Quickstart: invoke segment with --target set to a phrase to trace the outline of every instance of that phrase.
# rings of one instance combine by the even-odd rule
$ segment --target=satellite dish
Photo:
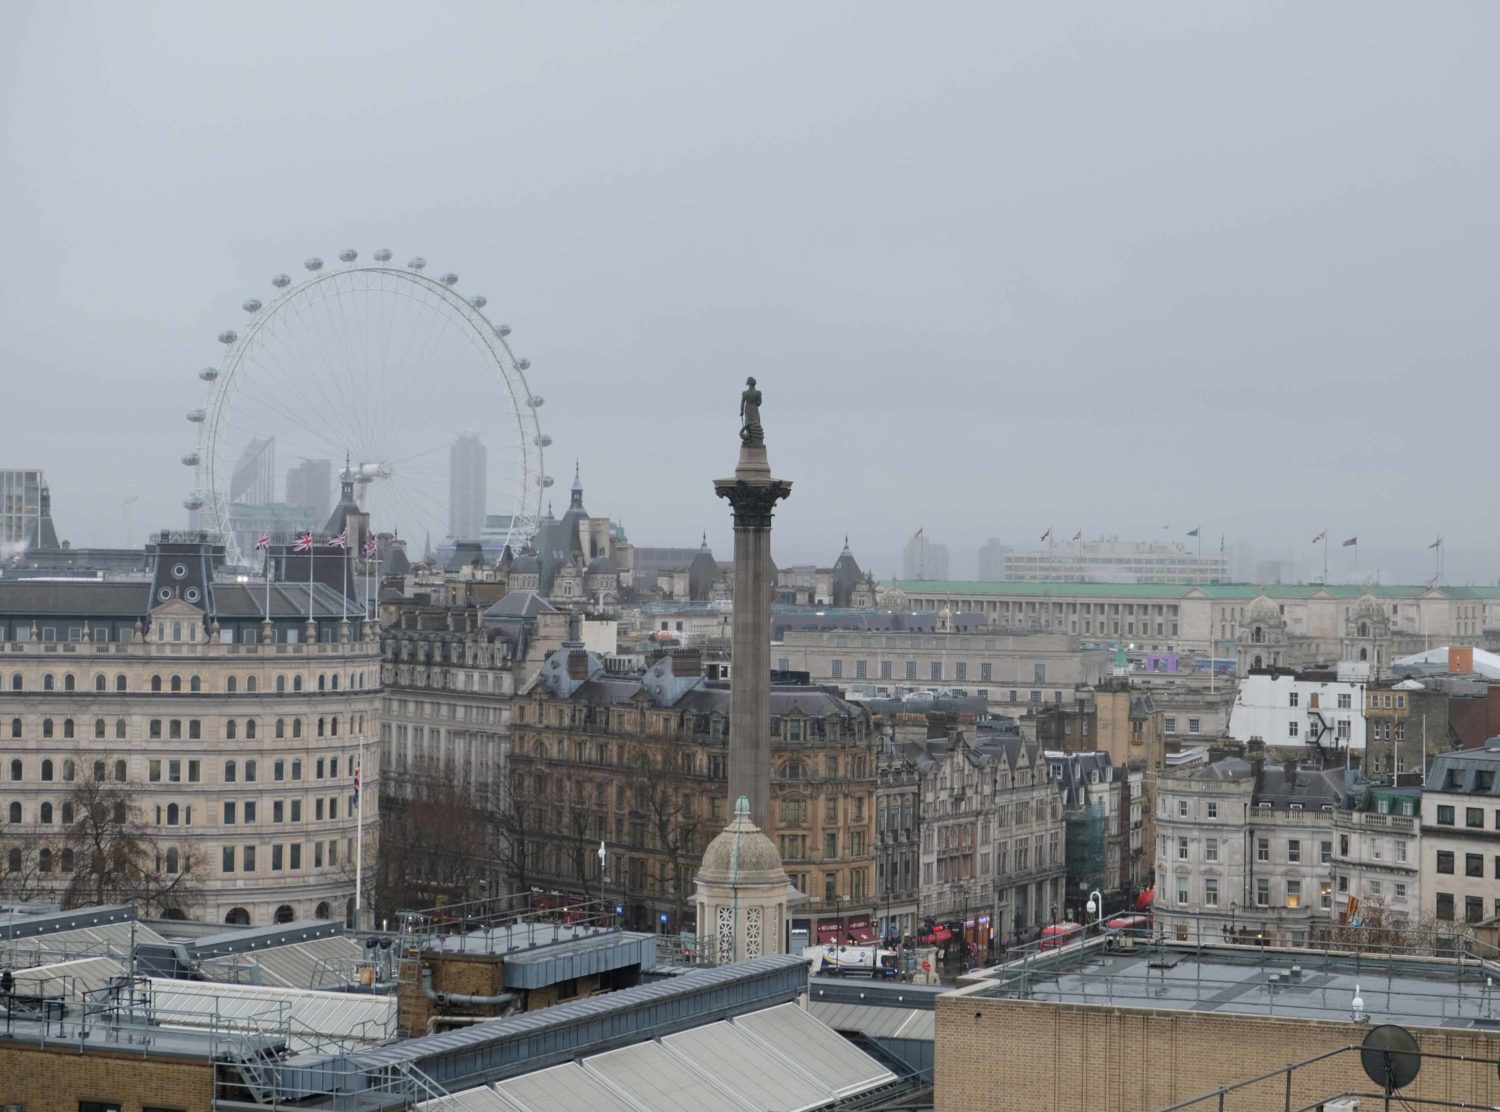
[[[1383,1024],[1372,1029],[1363,1042],[1360,1054],[1362,1066],[1367,1075],[1387,1095],[1410,1084],[1418,1075],[1421,1061],[1418,1043],[1409,1031],[1399,1025]]]

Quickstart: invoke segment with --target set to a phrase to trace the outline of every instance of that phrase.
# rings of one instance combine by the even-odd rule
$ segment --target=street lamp
[[[1230,907],[1229,941],[1233,942],[1235,937],[1235,918],[1238,906],[1236,900],[1231,900]]]
[[[1102,894],[1096,889],[1090,893],[1086,906],[1086,910],[1089,915],[1094,916],[1094,923],[1097,928],[1102,918],[1103,909]]]
[[[606,892],[607,879],[605,870],[606,858],[606,843],[601,839],[597,853],[599,863],[600,885],[600,901],[604,908],[601,912],[601,927],[605,921],[603,916],[607,915]]]

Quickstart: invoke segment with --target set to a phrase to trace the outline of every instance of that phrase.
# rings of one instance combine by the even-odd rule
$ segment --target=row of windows
[[[1280,887],[1281,902],[1272,905],[1273,887],[1270,878],[1256,878],[1254,893],[1254,907],[1282,906],[1293,909],[1304,906],[1304,885],[1301,879],[1287,879]],[[1223,901],[1219,878],[1205,878],[1202,882],[1203,906],[1210,908],[1225,906],[1230,901]],[[1191,901],[1191,883],[1188,877],[1180,877],[1175,880],[1175,901],[1178,906],[1188,905]],[[1318,882],[1318,894],[1319,905],[1322,910],[1331,910],[1332,900],[1332,885],[1328,882]]]
[[[1284,855],[1281,859],[1290,864],[1298,864],[1304,861],[1303,841],[1299,839],[1287,839],[1281,849]],[[1219,838],[1205,838],[1202,844],[1204,862],[1219,863],[1221,848],[1227,849],[1227,843],[1222,847]],[[1255,861],[1262,863],[1272,862],[1272,851],[1271,838],[1257,837],[1255,841]],[[1190,861],[1190,839],[1179,835],[1175,840],[1175,859],[1179,861]],[[1320,840],[1317,845],[1318,861],[1326,865],[1332,861],[1332,840]],[[1167,836],[1162,834],[1160,852],[1165,856],[1167,849]],[[1402,860],[1405,854],[1405,842],[1399,842]],[[1347,855],[1347,843],[1342,848]],[[1310,853],[1312,844],[1309,840],[1308,847]]]
[[[148,725],[148,737],[153,740],[161,738],[199,740],[203,737],[202,720],[187,719],[184,733],[184,719],[150,719]],[[126,719],[115,719],[112,730],[105,718],[95,718],[93,725],[93,738],[105,740],[112,732],[114,740],[124,740],[127,736]],[[339,716],[318,717],[316,721],[316,736],[339,736]],[[225,740],[238,740],[242,729],[237,719],[228,719],[223,726]],[[56,737],[59,723],[49,717],[41,722],[41,738],[48,739]],[[242,734],[247,741],[257,738],[258,724],[257,719],[245,719]],[[61,738],[72,739],[76,736],[74,719],[60,719]],[[274,724],[274,737],[281,739],[288,736],[287,719],[277,718]],[[14,739],[23,738],[23,720],[13,717],[10,726],[10,736]],[[303,719],[290,719],[290,737],[294,739],[303,737]],[[364,729],[364,714],[349,716],[349,725],[356,734]]]
[[[151,758],[147,764],[148,780],[153,783],[202,783],[202,761],[194,758]],[[45,758],[40,762],[40,782],[58,781],[71,782],[76,778],[77,766],[74,760]],[[223,766],[223,783],[235,783],[243,773],[244,782],[256,782],[258,775],[258,761],[254,758],[226,760]],[[304,780],[304,760],[300,758],[278,758],[272,761],[272,781]],[[337,779],[340,775],[340,758],[336,756],[307,761],[314,780]],[[113,761],[112,770],[104,759],[93,762],[94,779],[103,782],[109,772],[117,783],[128,780],[126,761],[118,759]],[[13,783],[25,780],[25,766],[22,758],[12,758],[9,767],[9,778]],[[356,758],[351,753],[345,766],[351,776],[356,766]]]
[[[1483,829],[1485,825],[1485,809],[1481,807],[1465,807],[1465,820],[1464,824],[1465,828]],[[1438,825],[1451,826],[1456,825],[1456,808],[1452,805],[1437,805],[1435,818]],[[1493,811],[1494,828],[1500,831],[1500,807]],[[1488,790],[1488,785],[1481,785],[1481,790]],[[1480,775],[1493,775],[1487,772]]]
[[[150,677],[149,690],[154,693],[168,692],[173,693],[202,693],[203,682],[200,676],[193,674],[185,682],[181,675],[174,674],[165,678],[158,673]],[[71,673],[62,675],[59,688],[59,678],[50,672],[42,676],[42,692],[60,691],[69,692],[77,690],[77,678]],[[320,673],[317,677],[316,691],[340,691],[341,677],[339,673]],[[94,677],[94,692],[104,692],[111,689],[110,677],[97,673]],[[348,674],[347,688],[365,688],[365,672]],[[244,693],[256,693],[258,689],[258,677],[251,673],[243,678]],[[129,689],[126,674],[116,674],[113,679],[113,691],[125,692]],[[239,693],[241,682],[239,676],[229,675],[226,680],[226,693]],[[10,690],[17,692],[25,690],[23,675],[18,672],[11,675]],[[290,687],[292,692],[302,692],[304,688],[303,677],[299,674],[291,677]],[[286,693],[288,686],[287,676],[277,675],[274,687],[277,693]]]
[[[1463,876],[1474,878],[1483,878],[1485,874],[1484,854],[1472,853],[1464,853],[1463,858]],[[1436,873],[1454,876],[1458,857],[1454,851],[1436,851]],[[1500,854],[1493,857],[1493,876],[1500,880]]]
[[[258,847],[252,843],[237,847],[228,845],[221,847],[221,873],[254,873],[257,867]],[[306,855],[304,843],[277,843],[270,846],[270,871],[297,870],[303,868]],[[339,861],[339,845],[337,840],[311,842],[311,868],[336,867]],[[353,839],[346,839],[344,849],[346,861],[353,858]]]

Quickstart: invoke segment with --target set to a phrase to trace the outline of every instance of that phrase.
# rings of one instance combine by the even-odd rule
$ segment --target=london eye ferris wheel
[[[484,540],[495,546],[528,542],[536,530],[543,494],[552,481],[544,469],[545,436],[538,415],[544,400],[528,384],[529,361],[513,355],[509,326],[490,322],[484,296],[461,296],[454,273],[433,277],[420,256],[398,266],[385,248],[363,263],[353,249],[340,252],[337,267],[309,257],[301,279],[278,273],[269,300],[246,299],[244,327],[221,331],[222,359],[198,373],[209,389],[206,403],[186,415],[198,429],[197,446],[181,458],[195,472],[195,485],[184,503],[197,526],[221,537],[231,565],[250,561],[256,539],[267,532],[280,541],[297,531],[321,529],[337,496],[337,484],[346,467],[354,479],[357,499],[378,532],[392,532],[421,544],[430,539]]]

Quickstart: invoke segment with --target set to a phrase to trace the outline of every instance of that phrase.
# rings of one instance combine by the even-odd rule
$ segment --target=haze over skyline
[[[590,511],[622,520],[635,543],[729,546],[729,513],[708,482],[733,466],[737,398],[746,373],[759,377],[772,466],[797,485],[777,516],[777,561],[831,563],[846,532],[863,564],[886,577],[917,526],[949,545],[960,576],[988,536],[1029,547],[1045,528],[1185,541],[1190,528],[1322,571],[1311,536],[1361,537],[1360,576],[1427,580],[1434,536],[1447,537],[1447,580],[1493,582],[1500,573],[1500,524],[1474,496],[1496,352],[1500,80],[1491,61],[1500,14],[1488,7],[1190,5],[1043,7],[853,5],[647,8],[323,6],[240,9],[31,3],[11,6],[12,33],[0,47],[6,136],[0,338],[9,415],[2,464],[46,470],[63,534],[77,543],[121,543],[127,494],[138,530],[184,524],[198,369],[221,355],[214,336],[307,256],[386,246],[456,272],[532,362],[559,491],[579,458]],[[1333,578],[1355,576],[1335,551]]]

